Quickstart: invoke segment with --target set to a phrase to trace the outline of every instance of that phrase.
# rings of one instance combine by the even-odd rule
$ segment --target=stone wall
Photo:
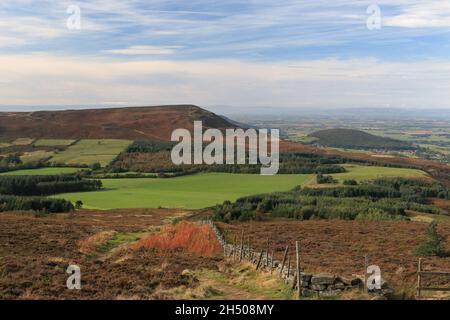
[[[269,271],[276,274],[292,287],[293,289],[297,289],[296,270],[295,262],[286,261],[282,270],[282,262],[273,258],[271,254],[264,251],[256,251],[245,245],[235,245],[227,243],[219,230],[213,222],[209,221],[203,221],[202,223],[211,225],[216,234],[219,241],[222,245],[225,257],[238,261],[246,261],[255,265],[258,270],[262,270]],[[364,286],[362,277],[354,276],[350,278],[342,277],[331,274],[313,274],[300,272],[301,276],[300,284],[302,289],[302,295],[306,297],[311,296],[331,296],[339,294],[346,290],[356,289],[363,289]]]

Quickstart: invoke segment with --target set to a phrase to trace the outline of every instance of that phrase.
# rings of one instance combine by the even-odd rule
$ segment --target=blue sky
[[[79,104],[142,105],[193,103],[200,105],[273,106],[304,108],[331,107],[387,107],[448,108],[450,99],[450,2],[439,0],[418,1],[414,0],[373,1],[355,0],[328,1],[208,0],[120,0],[62,1],[2,0],[0,4],[0,82],[0,105],[75,105]],[[81,30],[69,30],[66,25],[68,17],[67,7],[77,5],[81,11]],[[369,30],[366,23],[374,11],[367,12],[369,5],[377,5],[381,12],[380,29]]]

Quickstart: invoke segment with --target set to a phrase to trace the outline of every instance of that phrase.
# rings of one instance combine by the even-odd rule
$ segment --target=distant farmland
[[[429,176],[423,171],[414,169],[402,168],[385,167],[373,166],[365,166],[349,164],[344,164],[343,167],[345,167],[348,172],[336,174],[331,174],[334,178],[341,182],[352,179],[360,182],[361,181],[371,180],[383,177],[398,177],[417,178],[421,178]]]
[[[67,139],[40,139],[33,143],[37,147],[51,146],[49,147],[56,146],[67,146],[75,142],[77,140]]]
[[[153,208],[162,207],[194,209],[208,207],[227,200],[233,201],[242,196],[254,194],[289,190],[296,186],[305,184],[312,179],[313,175],[286,175],[264,176],[253,174],[208,173],[169,179],[142,178],[136,179],[103,179],[104,191],[64,194],[57,196],[73,201],[82,200],[85,208],[100,209],[127,208]]]
[[[91,140],[81,140],[75,144],[69,147],[64,151],[55,155],[51,160],[51,162],[68,164],[91,165],[98,162],[103,166],[108,165],[114,158],[116,156],[133,142],[128,140],[104,139],[93,139]]]
[[[18,175],[22,176],[29,175],[50,175],[67,174],[74,173],[80,170],[79,168],[72,168],[56,167],[52,167],[50,168],[28,169],[13,171],[6,172],[4,173],[0,173],[0,175],[4,175],[11,176]]]

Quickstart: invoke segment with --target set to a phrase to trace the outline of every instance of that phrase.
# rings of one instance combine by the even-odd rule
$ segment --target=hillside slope
[[[0,112],[0,136],[4,141],[22,137],[39,138],[72,139],[128,139],[132,140],[143,139],[169,141],[173,130],[180,128],[192,129],[194,120],[202,120],[205,127],[222,129],[236,126],[215,114],[193,105],[176,105],[172,106],[138,107],[121,108],[54,111],[22,112]]]
[[[319,139],[313,142],[325,147],[349,148],[358,149],[376,149],[399,150],[412,150],[417,149],[412,145],[405,142],[388,138],[376,136],[359,130],[345,129],[325,129],[327,130],[316,131],[308,136]]]

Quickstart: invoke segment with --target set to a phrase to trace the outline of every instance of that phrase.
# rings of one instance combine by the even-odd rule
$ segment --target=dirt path
[[[249,264],[233,264],[228,262],[224,262],[219,266],[219,270],[204,269],[193,272],[195,276],[199,281],[200,285],[195,290],[194,294],[203,294],[202,299],[223,299],[227,300],[231,299],[246,300],[291,299],[292,293],[288,286],[274,275],[267,273],[263,273],[257,272],[253,266]]]

